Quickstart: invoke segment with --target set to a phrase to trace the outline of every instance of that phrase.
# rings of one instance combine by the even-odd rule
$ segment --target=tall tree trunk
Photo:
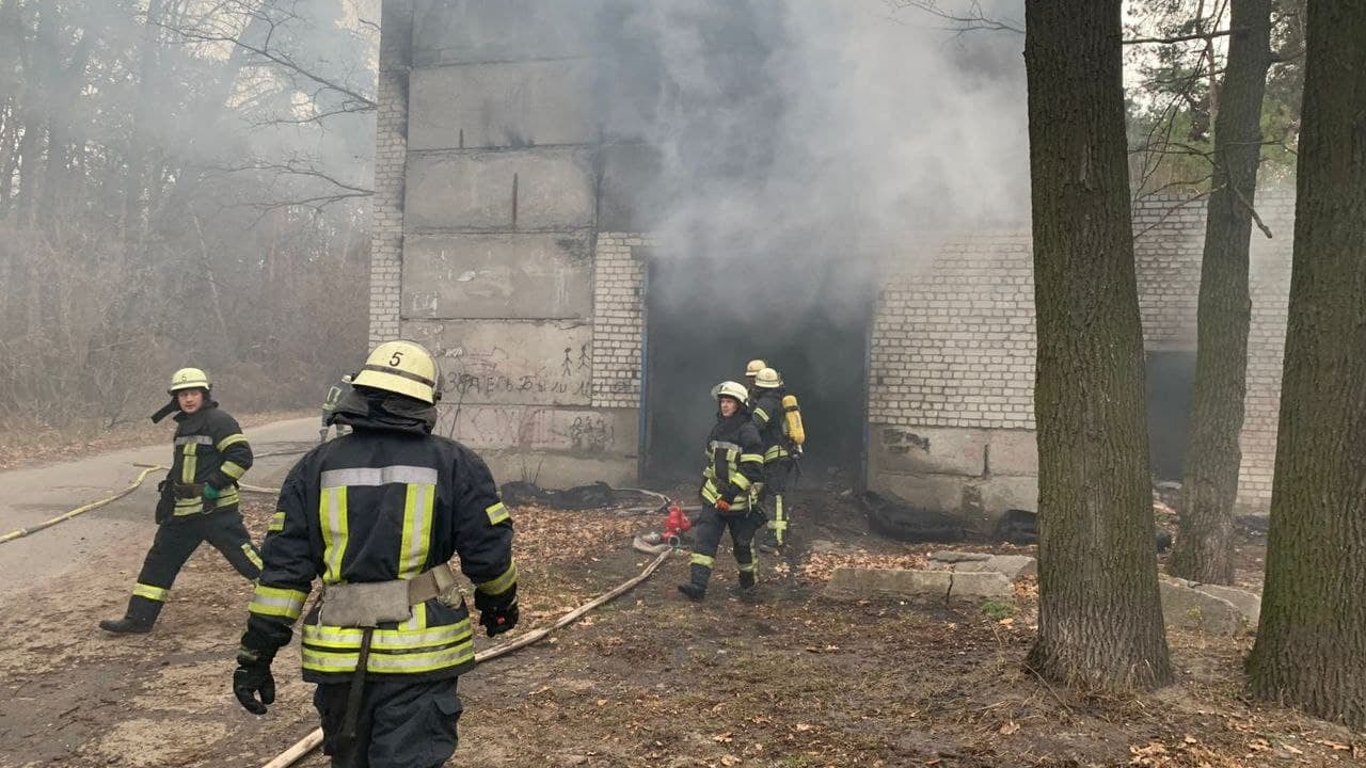
[[[1294,704],[1317,716],[1366,729],[1366,44],[1366,0],[1310,0],[1308,8],[1306,68],[1299,150],[1294,253],[1265,583],[1258,636],[1248,663],[1252,689],[1260,697]]]
[[[1198,305],[1198,347],[1189,443],[1183,487],[1179,535],[1168,567],[1174,574],[1204,583],[1229,584],[1233,581],[1232,536],[1241,454],[1239,441],[1243,422],[1251,303],[1249,289],[1249,253],[1254,201],[1261,148],[1261,114],[1267,74],[1271,62],[1270,39],[1271,0],[1231,0],[1230,29],[1243,30],[1232,35],[1214,130],[1214,178],[1208,206]]]
[[[144,20],[139,62],[138,102],[135,107],[127,151],[127,171],[123,193],[122,229],[125,240],[130,243],[140,243],[145,233],[146,210],[143,202],[148,190],[148,182],[146,169],[149,146],[152,142],[148,127],[156,96],[159,70],[158,66],[162,32],[163,0],[149,0],[147,14]]]
[[[1121,51],[1121,0],[1029,0],[1026,6],[1026,43],[1038,356],[1035,395],[1039,455],[1040,591],[1039,637],[1027,664],[1045,677],[1080,686],[1107,689],[1144,688],[1167,683],[1171,674],[1158,592],[1144,402],[1144,365],[1130,216]]]

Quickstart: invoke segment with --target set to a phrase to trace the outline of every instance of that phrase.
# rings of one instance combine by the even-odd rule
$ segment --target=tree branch
[[[1208,41],[1218,37],[1227,36],[1246,31],[1247,27],[1228,30],[1198,33],[1162,38],[1139,38],[1127,39],[1123,41],[1123,45],[1152,44],[1172,44],[1197,40],[1204,40]]]
[[[887,0],[895,8],[915,8],[936,17],[960,25],[956,30],[960,33],[979,30],[994,31],[1003,31],[1024,34],[1024,29],[1016,24],[987,17],[982,10],[977,0],[970,0],[967,15],[960,15],[940,7],[939,0]]]
[[[286,54],[272,50],[270,46],[276,25],[273,20],[268,20],[270,28],[262,45],[254,45],[243,41],[240,36],[188,29],[157,23],[156,25],[188,41],[204,43],[228,43],[240,49],[256,55],[286,70],[351,99],[359,108],[352,111],[371,111],[377,109],[378,105],[373,99],[349,86],[317,73],[303,66]]]

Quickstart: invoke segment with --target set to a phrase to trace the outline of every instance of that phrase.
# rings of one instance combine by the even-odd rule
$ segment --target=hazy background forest
[[[327,384],[363,351],[367,326],[368,188],[372,177],[374,88],[379,0],[0,0],[0,429],[62,428],[74,424],[103,428],[134,420],[159,403],[166,373],[187,363],[209,368],[225,401],[240,411],[313,406]],[[1228,25],[1228,0],[1131,0],[1129,37],[1164,41],[1128,45],[1131,154],[1135,195],[1208,192],[1217,93],[1210,83],[1222,75],[1226,38],[1209,34]],[[1263,120],[1266,185],[1293,180],[1303,0],[1277,0],[1273,44],[1282,57],[1271,69]],[[954,41],[969,54],[978,35],[1021,35],[1024,19],[982,14],[978,3],[887,0],[888,23],[960,26],[969,31]]]
[[[368,212],[378,0],[0,0],[0,422],[11,428],[93,422],[106,426],[141,417],[161,400],[169,371],[186,364],[206,367],[235,410],[270,409],[316,403],[330,378],[363,348],[366,333]]]

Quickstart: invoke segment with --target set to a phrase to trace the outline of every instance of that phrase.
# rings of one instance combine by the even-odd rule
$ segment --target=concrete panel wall
[[[414,60],[419,66],[437,63],[476,62],[565,58],[585,55],[591,51],[595,29],[594,18],[603,4],[602,0],[451,0],[417,0],[414,18]]]
[[[956,513],[979,529],[988,530],[1003,511],[1014,508],[1037,510],[1037,450],[1034,430],[959,429],[872,424],[869,451],[869,488],[894,493],[912,503],[931,509]]]
[[[596,199],[591,149],[577,147],[496,152],[408,153],[405,226],[410,233],[434,230],[474,231],[511,230],[523,231],[580,229],[594,226]]]
[[[592,316],[592,240],[584,234],[555,235],[491,234],[483,235],[413,235],[406,240],[403,264],[403,316],[424,319],[475,318],[538,319],[545,318],[587,318]]]
[[[404,320],[404,335],[426,345],[439,357],[445,378],[443,396],[448,403],[526,405],[589,405],[591,392],[591,324],[580,321],[455,320],[447,321]]]
[[[438,429],[441,434],[450,434],[451,427],[466,445],[476,449],[496,449],[514,447],[527,450],[571,452],[582,456],[625,455],[635,454],[638,446],[638,409],[579,409],[545,406],[460,405],[447,404],[441,408],[442,414]]]
[[[592,109],[591,68],[589,60],[504,62],[419,69],[412,73],[410,91],[413,116],[409,126],[408,147],[414,150],[495,148],[592,143],[596,133]]]

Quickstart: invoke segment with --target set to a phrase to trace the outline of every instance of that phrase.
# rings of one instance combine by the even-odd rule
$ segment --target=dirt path
[[[154,531],[152,516],[159,473],[153,473],[138,490],[117,502],[29,536],[0,545],[0,610],[7,610],[16,591],[36,586],[100,554],[115,554],[119,561],[139,560]],[[106,497],[130,485],[140,471],[134,463],[167,463],[170,459],[169,439],[172,429],[167,428],[165,443],[157,446],[121,450],[71,461],[0,472],[0,534],[39,523],[95,499]],[[307,449],[317,440],[316,419],[303,418],[244,428],[258,454]],[[297,455],[263,457],[244,479],[247,483],[274,486]]]

